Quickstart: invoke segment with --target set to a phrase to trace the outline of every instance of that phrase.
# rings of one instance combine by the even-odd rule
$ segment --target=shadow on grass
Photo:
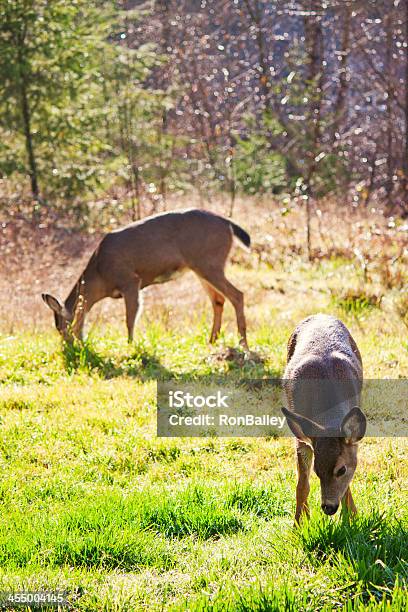
[[[220,372],[216,369],[200,375],[196,370],[186,370],[182,372],[174,372],[163,366],[155,352],[139,346],[128,355],[117,359],[106,356],[95,350],[91,342],[87,341],[77,341],[63,344],[63,357],[65,368],[69,374],[79,371],[84,371],[90,373],[95,373],[102,378],[110,379],[122,376],[127,376],[143,380],[159,380],[164,381],[176,378],[180,381],[215,380],[220,383],[231,379],[231,375],[238,374],[240,379],[251,379],[278,378],[280,373],[266,366],[265,362],[260,358],[253,358],[254,353],[247,359],[244,352],[234,349],[234,354],[239,356],[233,359],[227,357],[224,363],[225,371]],[[217,355],[214,364],[223,360]]]
[[[172,378],[174,374],[161,364],[158,358],[154,353],[150,353],[144,349],[136,352],[119,360],[115,360],[110,357],[105,356],[95,350],[91,343],[84,341],[85,342],[63,343],[63,357],[66,370],[70,374],[78,371],[95,372],[101,377],[106,379],[110,379],[122,376],[128,376],[138,378],[142,380],[157,379],[167,380]]]

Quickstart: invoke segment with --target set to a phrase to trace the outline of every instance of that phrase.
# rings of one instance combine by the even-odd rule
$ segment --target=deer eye
[[[347,468],[344,464],[338,471],[337,470],[336,477],[341,477],[345,475],[347,470]]]

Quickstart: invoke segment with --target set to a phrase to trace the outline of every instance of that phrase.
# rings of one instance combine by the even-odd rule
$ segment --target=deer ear
[[[341,436],[345,438],[345,442],[348,444],[355,444],[359,442],[364,436],[366,432],[366,424],[367,426],[366,418],[362,411],[357,407],[355,407],[345,416],[341,425]]]
[[[290,411],[283,407],[282,411],[286,418],[289,427],[296,438],[310,445],[312,437],[322,436],[324,433],[324,429],[319,425],[313,421],[294,412]]]
[[[47,304],[47,306],[57,314],[62,315],[64,308],[57,298],[54,297],[49,294],[44,294],[43,292],[42,297],[43,301]]]

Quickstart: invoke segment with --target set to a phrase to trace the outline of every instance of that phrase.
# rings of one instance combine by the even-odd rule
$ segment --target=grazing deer
[[[214,316],[210,342],[214,342],[220,332],[222,315],[225,298],[229,300],[235,309],[238,329],[243,347],[247,349],[246,324],[244,313],[244,295],[225,277],[224,268],[231,248],[234,234],[246,247],[250,247],[250,235],[232,221],[198,208],[181,211],[158,214],[109,233],[102,240],[64,303],[49,294],[42,294],[43,301],[54,311],[56,328],[67,341],[73,336],[81,338],[85,317],[95,303],[107,297],[124,298],[126,307],[126,319],[129,343],[133,340],[134,325],[140,302],[139,295],[141,290],[153,284],[167,282],[187,269],[194,271],[199,278],[212,303]]]
[[[344,510],[353,514],[357,511],[349,488],[356,468],[358,443],[364,436],[366,429],[366,419],[359,407],[363,376],[361,355],[355,342],[345,325],[335,317],[319,314],[307,318],[298,325],[289,339],[287,361],[283,384],[289,408],[282,408],[288,424],[296,438],[296,446],[298,477],[296,493],[296,506],[295,523],[299,523],[302,513],[310,516],[307,501],[310,488],[309,481],[313,458],[315,471],[321,483],[321,507],[326,515],[335,515],[341,501]]]

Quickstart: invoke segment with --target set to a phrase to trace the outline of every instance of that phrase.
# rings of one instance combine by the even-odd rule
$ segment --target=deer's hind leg
[[[248,350],[248,347],[246,333],[246,323],[244,311],[244,294],[226,279],[223,269],[208,268],[203,270],[195,270],[198,275],[206,281],[219,293],[220,293],[232,303],[236,313],[238,331],[241,337],[240,343],[244,348]]]
[[[214,343],[217,339],[219,335],[221,327],[223,310],[225,299],[223,295],[219,292],[214,289],[206,280],[200,279],[204,289],[208,295],[211,301],[213,308],[213,325],[210,338],[210,343]]]

